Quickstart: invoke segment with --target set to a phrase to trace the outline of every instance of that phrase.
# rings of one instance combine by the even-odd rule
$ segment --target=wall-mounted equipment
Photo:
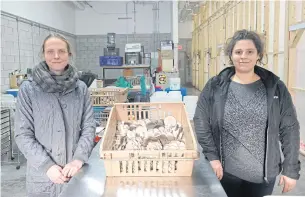
[[[130,52],[141,52],[142,46],[141,48],[141,43],[129,43],[125,45],[125,53]]]
[[[138,65],[142,63],[142,57],[144,56],[143,50],[144,52],[144,48],[143,48],[140,43],[129,43],[125,45],[125,64],[128,65]],[[143,55],[141,55],[142,53]]]

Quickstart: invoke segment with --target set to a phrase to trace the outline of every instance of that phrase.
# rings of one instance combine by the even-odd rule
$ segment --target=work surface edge
[[[90,157],[87,164],[84,165],[78,174],[65,184],[63,191],[59,197],[85,197],[98,197],[105,196],[110,197],[115,196],[119,196],[119,190],[122,191],[119,185],[115,186],[111,185],[106,187],[106,179],[104,166],[104,162],[99,157],[100,141],[94,148]],[[192,177],[172,177],[172,181],[173,180],[177,180],[180,186],[179,179],[183,187],[178,189],[183,190],[184,196],[191,197],[227,197],[219,181],[215,175],[209,163],[201,153],[200,159],[195,161]],[[165,178],[159,176],[158,180],[167,180],[171,178],[165,177]],[[154,189],[158,192],[158,188],[158,187]],[[127,192],[124,190],[126,194],[132,191]],[[146,180],[144,176],[142,180]]]

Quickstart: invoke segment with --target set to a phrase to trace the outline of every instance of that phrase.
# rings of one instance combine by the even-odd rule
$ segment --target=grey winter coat
[[[95,124],[93,117],[93,113],[88,90],[84,82],[77,80],[76,87],[60,95],[59,93],[45,93],[35,81],[27,81],[23,82],[19,90],[17,102],[15,129],[15,140],[20,150],[24,155],[27,160],[27,171],[26,180],[28,197],[55,197],[59,195],[64,185],[61,185],[52,183],[46,174],[47,170],[54,164],[64,167],[68,163],[76,159],[86,162],[90,155],[94,145]]]

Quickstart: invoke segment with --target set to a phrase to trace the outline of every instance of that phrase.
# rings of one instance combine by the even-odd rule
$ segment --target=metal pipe
[[[126,20],[126,43],[128,43],[128,20]],[[126,12],[125,15],[126,13],[126,18],[128,18],[128,3],[130,2],[127,2],[126,5]]]
[[[19,51],[18,49],[19,64],[19,70],[21,70],[21,61],[20,57],[21,59],[20,48],[20,40],[19,25],[19,19],[17,16],[16,20],[17,24],[17,28],[18,40],[18,47]]]
[[[156,38],[159,42],[159,37],[161,36],[156,33],[159,33],[159,3],[160,1],[157,2],[153,1],[133,1],[135,7],[135,4],[139,4],[144,6],[145,5],[153,5],[153,9],[152,7],[153,13],[153,44],[154,42],[153,47],[154,51],[157,51],[157,48],[158,42],[156,42]],[[134,29],[134,34],[136,31],[135,13],[134,14],[134,20],[135,24]],[[134,7],[134,12],[135,12],[135,8]],[[155,12],[158,11],[158,13]],[[157,39],[156,37],[157,35]]]
[[[126,20],[126,43],[128,43],[129,39],[129,30],[128,32],[129,28],[128,20]],[[128,13],[128,4],[131,3],[132,3],[132,1],[128,1],[127,3],[126,1],[125,8],[125,12],[126,18],[130,18],[128,16],[129,11]]]
[[[158,1],[157,6],[157,40],[158,42],[156,43],[160,43],[160,33],[159,26],[160,28],[159,15],[159,9],[160,11],[159,6],[160,1]]]
[[[153,13],[153,44],[154,42],[153,47],[154,51],[156,51],[156,14],[154,8],[154,4],[152,9]]]
[[[133,31],[134,40],[135,42],[136,37],[135,33],[136,35],[136,4],[134,0],[133,2],[134,6],[132,7],[134,7],[133,11],[134,17],[134,33]]]

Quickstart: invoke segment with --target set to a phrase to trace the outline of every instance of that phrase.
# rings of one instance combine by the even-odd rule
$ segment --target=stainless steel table
[[[99,159],[99,153],[100,141],[94,148],[87,164],[84,165],[80,172],[65,185],[63,191],[59,197],[110,197],[129,196],[138,197],[136,196],[145,197],[227,197],[220,183],[212,170],[207,160],[201,155],[200,159],[195,162],[193,173],[193,177],[110,177],[106,178],[105,173],[103,160]]]

